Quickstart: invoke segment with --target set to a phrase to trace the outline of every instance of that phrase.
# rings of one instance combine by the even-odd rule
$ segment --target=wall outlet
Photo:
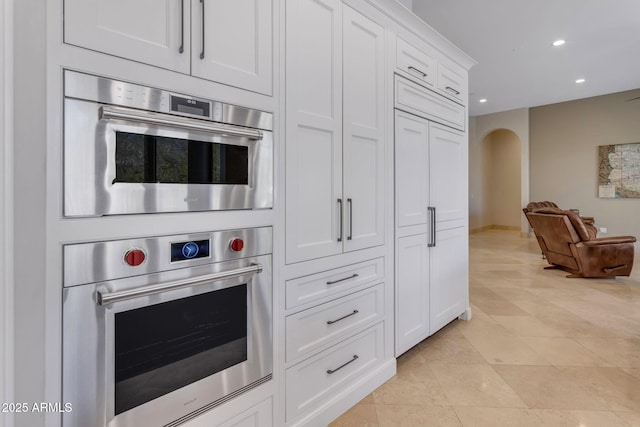
[[[607,233],[607,228],[605,227],[600,227],[599,230],[600,233]]]

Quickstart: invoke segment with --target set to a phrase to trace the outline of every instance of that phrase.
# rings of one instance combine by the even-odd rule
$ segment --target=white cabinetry
[[[467,170],[466,137],[463,133],[402,111],[395,111],[396,209],[396,355],[401,354],[466,311],[468,304]]]
[[[64,0],[64,39],[66,43],[188,74],[268,95],[272,94],[272,59],[273,43],[272,39],[273,5],[270,0]]]
[[[384,220],[384,29],[337,0],[292,0],[287,2],[286,17],[287,24],[286,173],[286,260],[291,263],[333,255],[383,244]]]

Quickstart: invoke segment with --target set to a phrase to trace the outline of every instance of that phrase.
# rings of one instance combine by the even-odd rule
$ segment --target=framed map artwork
[[[600,198],[640,198],[640,143],[633,143],[631,144],[604,145],[598,147],[599,155],[599,176],[598,181]]]

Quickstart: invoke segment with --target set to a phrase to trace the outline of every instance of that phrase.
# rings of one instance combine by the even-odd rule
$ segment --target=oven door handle
[[[261,140],[264,134],[259,130],[245,128],[228,125],[206,122],[196,119],[191,119],[159,113],[142,111],[119,107],[107,106],[100,107],[100,119],[111,119],[155,125],[167,126],[184,130],[205,132],[219,134],[224,136],[245,137],[254,140]]]
[[[262,272],[262,265],[258,264],[252,264],[249,266],[210,274],[182,280],[173,281],[121,291],[111,292],[107,292],[97,291],[97,305],[104,306],[127,300],[149,296],[174,290],[203,285],[222,280],[234,278],[250,274],[257,274]]]

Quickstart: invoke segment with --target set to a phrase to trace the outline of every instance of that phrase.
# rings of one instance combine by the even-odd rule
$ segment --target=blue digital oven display
[[[201,240],[197,241],[181,242],[171,244],[171,262],[181,261],[199,258],[209,257],[210,253],[210,244],[209,240]]]

